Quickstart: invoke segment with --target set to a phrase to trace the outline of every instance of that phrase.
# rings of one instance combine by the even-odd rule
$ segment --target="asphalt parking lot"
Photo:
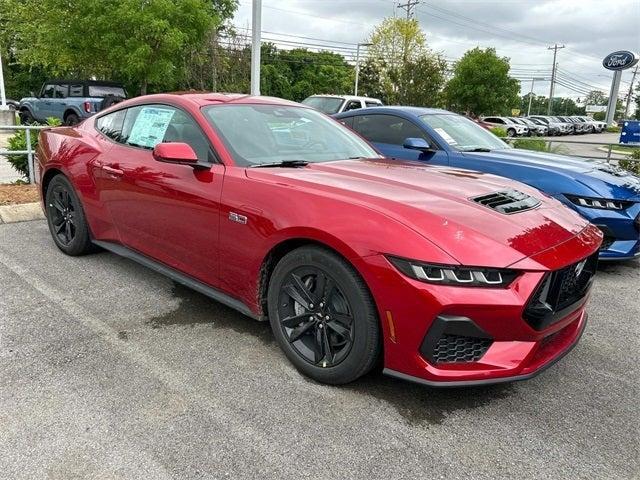
[[[319,385],[302,377],[291,367],[274,342],[267,324],[255,322],[125,259],[104,252],[80,258],[68,258],[55,249],[43,221],[0,225],[0,479],[41,479],[340,478],[348,479],[457,478],[621,479],[640,478],[640,263],[605,265],[598,276],[590,305],[590,322],[580,344],[559,363],[530,381],[475,389],[431,389],[373,374],[354,384],[338,388]]]

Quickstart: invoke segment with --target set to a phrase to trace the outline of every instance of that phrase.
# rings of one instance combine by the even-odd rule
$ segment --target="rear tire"
[[[63,174],[58,174],[49,182],[45,196],[45,212],[50,232],[57,247],[66,254],[72,256],[79,256],[89,253],[94,250],[85,216],[78,197],[68,179]]]
[[[375,366],[380,353],[380,331],[376,308],[367,287],[362,279],[352,266],[335,253],[317,246],[305,246],[292,251],[283,257],[276,266],[269,282],[268,295],[268,310],[270,323],[276,340],[287,357],[300,372],[319,382],[331,384],[345,384],[355,380],[368,372]]]
[[[64,124],[68,126],[72,126],[76,125],[81,122],[79,116],[75,113],[70,113],[65,116],[64,120]]]

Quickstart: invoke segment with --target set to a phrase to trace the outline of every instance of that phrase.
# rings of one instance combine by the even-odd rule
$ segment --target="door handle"
[[[122,170],[105,165],[104,164],[101,168],[107,173],[111,175],[119,177],[123,175],[124,174],[123,170]]]

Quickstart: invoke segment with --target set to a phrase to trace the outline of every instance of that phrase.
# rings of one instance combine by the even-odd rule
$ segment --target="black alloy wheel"
[[[269,281],[268,296],[268,306],[269,318],[276,340],[288,358],[298,370],[318,381],[333,384],[342,384],[350,382],[370,371],[376,364],[380,351],[380,332],[376,308],[366,285],[354,268],[336,253],[319,246],[305,246],[288,253],[278,262]]]
[[[290,344],[302,358],[314,365],[325,367],[332,367],[340,363],[348,354],[352,346],[354,332],[353,327],[354,321],[350,306],[343,293],[329,274],[316,267],[303,266],[291,271],[286,278],[284,286],[281,291],[278,306],[278,314],[282,331]]]
[[[45,211],[50,232],[57,247],[65,253],[73,256],[86,254],[94,249],[90,237],[89,230],[81,204],[69,180],[63,175],[59,174],[52,178],[47,187],[45,198]]]

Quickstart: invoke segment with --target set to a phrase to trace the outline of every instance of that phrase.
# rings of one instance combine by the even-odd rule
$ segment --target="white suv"
[[[382,100],[367,97],[344,95],[311,95],[301,102],[326,114],[331,115],[343,112],[362,108],[383,106]]]

